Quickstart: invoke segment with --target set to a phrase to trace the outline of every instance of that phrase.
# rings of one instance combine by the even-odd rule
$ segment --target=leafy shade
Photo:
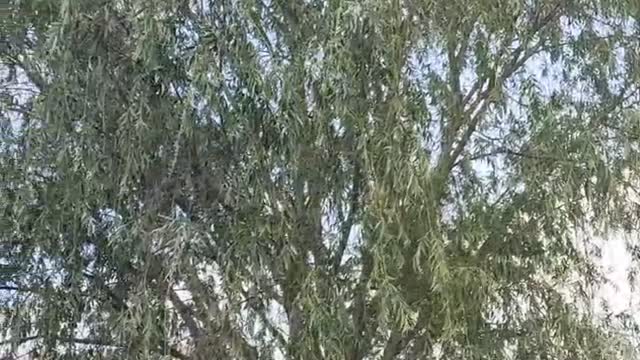
[[[264,1],[32,0],[15,2],[4,17],[1,48],[0,239],[0,298],[2,350],[17,356],[32,352],[58,359],[550,359],[633,359],[611,319],[597,320],[589,309],[591,289],[603,282],[592,253],[612,232],[638,234],[637,196],[640,123],[634,109],[639,100],[640,34],[636,1],[558,0],[463,0]]]

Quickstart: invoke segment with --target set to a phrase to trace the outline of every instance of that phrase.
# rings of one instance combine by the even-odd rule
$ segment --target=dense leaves
[[[633,330],[632,320],[616,321],[604,308],[598,317],[591,310],[591,292],[604,280],[595,262],[600,243],[614,234],[627,234],[633,249],[639,221],[637,195],[640,124],[635,108],[639,100],[639,7],[632,1],[392,0],[330,1],[23,0],[12,3],[2,24],[0,103],[0,326],[7,357],[30,353],[57,359],[471,359],[618,359],[635,357],[618,328]]]

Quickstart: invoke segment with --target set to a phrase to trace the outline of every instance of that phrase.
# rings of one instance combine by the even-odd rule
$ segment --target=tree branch
[[[394,330],[390,336],[386,346],[383,352],[382,360],[393,360],[404,348],[410,341],[414,339],[418,332],[418,327],[424,320],[421,315],[420,318],[415,326],[403,335],[398,329]]]
[[[28,288],[15,286],[0,286],[0,291],[17,291],[26,292],[33,291],[33,289],[32,288]]]
[[[217,326],[217,331],[227,336],[222,339],[230,344],[239,344],[240,350],[244,355],[246,359],[253,360],[258,360],[258,350],[247,341],[241,332],[231,326],[228,315],[222,313],[217,307],[217,303],[205,306],[211,316],[217,321],[213,324],[210,318],[201,313],[197,312],[191,307],[185,304],[179,299],[173,290],[172,291],[177,300],[182,303],[181,307],[183,306],[181,315],[190,319],[191,327],[197,326],[196,318],[206,325],[211,324]],[[197,274],[191,273],[192,280],[190,281],[198,284],[197,287],[201,290],[193,289],[188,290],[193,294],[194,301],[199,298],[207,297],[205,288]],[[206,328],[201,331],[199,330],[199,336],[203,337],[207,335]],[[225,331],[220,331],[220,326],[225,326],[226,323],[227,327]],[[205,293],[201,293],[204,289]]]
[[[114,344],[100,339],[81,338],[63,337],[52,337],[53,341],[64,343],[72,343],[86,345],[93,345],[107,347],[122,347],[124,346]],[[0,342],[0,346],[14,344],[23,344],[27,342],[34,341],[44,337],[45,336],[36,335],[17,339],[11,339]]]
[[[28,336],[30,337],[26,337],[18,339],[9,339],[1,341],[0,342],[0,346],[3,346],[15,344],[20,345],[30,341],[36,340],[41,337],[39,336]]]
[[[18,67],[23,70],[25,74],[31,83],[41,92],[45,90],[47,86],[47,83],[45,79],[42,75],[38,73],[36,69],[25,61],[21,61],[16,58],[12,56],[8,56],[4,58],[9,61],[7,65]]]
[[[341,236],[339,245],[333,261],[333,269],[334,273],[338,273],[343,259],[344,253],[348,244],[350,232],[355,222],[359,212],[359,201],[361,193],[362,179],[363,175],[362,175],[359,163],[355,160],[354,165],[354,171],[351,188],[349,203],[349,214],[346,220],[342,225],[340,235]]]
[[[557,9],[561,6],[562,2],[558,2],[546,16],[536,22],[528,34],[524,44],[523,44],[511,53],[511,61],[505,67],[501,74],[493,79],[489,79],[489,84],[486,90],[480,94],[472,104],[468,108],[463,116],[470,119],[469,124],[459,140],[457,145],[450,154],[443,153],[442,162],[442,170],[448,173],[457,162],[459,157],[477,128],[479,123],[491,102],[491,95],[499,87],[531,58],[543,45],[542,41],[538,42],[535,46],[526,49],[532,37],[551,21],[558,15]],[[487,79],[478,80],[470,93],[465,97],[465,101],[469,99],[470,94],[480,89]]]
[[[504,147],[500,147],[492,151],[485,153],[479,154],[469,157],[469,160],[473,161],[497,155],[509,155],[538,160],[548,160],[562,162],[573,162],[571,160],[564,158],[548,155],[537,155],[514,150],[509,149]]]
[[[69,343],[93,346],[107,347],[124,348],[124,346],[100,339],[83,338],[63,337],[54,337],[51,338],[56,342],[65,343]],[[10,345],[15,344],[19,345],[43,338],[45,336],[35,335],[17,339],[11,339],[0,341],[0,346]],[[170,350],[170,355],[181,360],[189,360],[190,357],[182,353],[173,346]]]
[[[373,257],[365,250],[363,250],[363,267],[357,287],[355,297],[354,306],[352,312],[351,311],[354,324],[354,334],[353,347],[350,353],[347,357],[348,360],[359,360],[363,358],[364,354],[363,341],[366,337],[365,331],[367,316],[367,303],[366,299],[369,288],[368,286],[371,273],[373,270]]]
[[[123,299],[112,291],[101,279],[94,275],[86,272],[82,274],[87,278],[93,280],[96,284],[97,287],[105,291],[117,308],[123,311],[129,309],[125,299]],[[191,358],[185,354],[181,352],[173,345],[169,350],[172,357],[183,360],[187,360]]]
[[[174,290],[169,287],[167,283],[162,285],[166,286],[169,294],[169,298],[176,308],[176,309],[188,328],[191,335],[195,340],[201,337],[201,332],[200,327],[197,323],[193,314],[193,310],[182,301]]]
[[[400,346],[399,346],[402,341],[400,330],[396,329],[392,331],[392,332],[385,346],[383,353],[382,360],[392,360],[397,354],[400,350]]]
[[[462,118],[463,112],[464,101],[461,84],[461,76],[464,65],[464,61],[470,38],[473,28],[473,24],[467,27],[459,40],[455,29],[447,38],[447,56],[449,68],[448,76],[448,80],[453,99],[450,105],[452,107],[449,125],[442,124],[443,132],[443,152],[448,153],[456,132],[462,124],[464,119]]]

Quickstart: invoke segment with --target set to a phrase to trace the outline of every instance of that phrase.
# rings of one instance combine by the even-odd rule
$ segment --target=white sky
[[[621,237],[614,237],[607,241],[602,248],[602,258],[600,263],[607,278],[611,283],[602,287],[597,293],[597,296],[604,298],[608,301],[612,311],[616,312],[627,311],[631,311],[637,317],[636,313],[639,305],[638,298],[633,293],[628,280],[628,274],[631,263],[631,255],[626,249],[625,240]]]

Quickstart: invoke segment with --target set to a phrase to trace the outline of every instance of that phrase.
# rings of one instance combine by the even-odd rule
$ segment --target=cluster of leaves
[[[603,281],[590,252],[578,246],[577,233],[591,249],[614,230],[634,234],[638,226],[638,203],[633,192],[638,176],[640,122],[633,110],[640,99],[639,8],[634,1],[576,0],[362,0],[215,0],[21,0],[14,3],[2,34],[0,100],[0,326],[7,357],[29,352],[60,359],[273,359],[608,359],[634,356],[609,321],[597,321],[584,305],[590,288]]]

